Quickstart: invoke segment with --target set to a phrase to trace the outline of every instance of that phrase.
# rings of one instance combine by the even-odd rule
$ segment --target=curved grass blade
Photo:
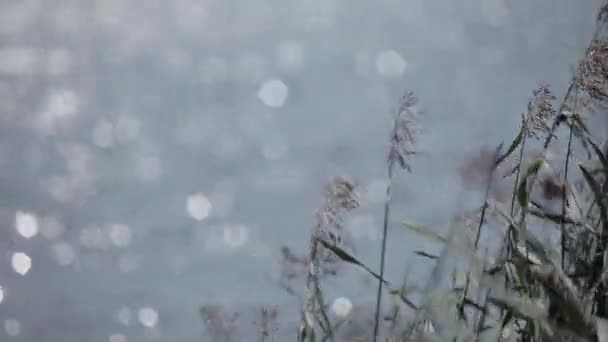
[[[542,242],[540,241],[533,235],[528,232],[519,225],[508,215],[501,209],[497,207],[496,212],[503,217],[508,224],[510,228],[512,228],[517,235],[525,244],[515,249],[516,251],[523,252],[524,255],[532,252],[537,259],[538,257],[541,262],[550,262],[550,258]]]
[[[527,179],[523,178],[521,181],[520,185],[518,186],[517,195],[518,202],[520,206],[524,208],[527,207],[529,200],[529,195],[527,187]]]
[[[415,232],[416,233],[441,243],[447,243],[448,241],[447,239],[438,234],[434,232],[428,227],[423,225],[407,222],[402,222],[405,227]]]
[[[597,144],[593,142],[591,138],[588,137],[587,139],[589,144],[591,145],[593,149],[601,163],[604,168],[605,171],[608,171],[608,161],[601,150],[597,145]]]
[[[547,318],[547,313],[546,308],[532,303],[528,298],[520,296],[514,293],[507,293],[499,295],[497,294],[488,298],[489,302],[510,313],[528,320],[543,320]]]
[[[528,178],[533,175],[537,174],[544,162],[544,159],[539,159],[530,165],[523,176],[520,184],[518,187],[517,194],[518,202],[522,208],[527,208],[529,201]]]
[[[388,282],[380,277],[380,276],[350,254],[341,248],[334,245],[322,239],[317,239],[323,246],[331,251],[338,257],[343,261],[356,265],[362,268],[373,276],[377,279],[381,281],[388,286]]]
[[[418,250],[414,252],[414,254],[430,259],[435,260],[439,258],[439,256],[428,253],[424,251]]]
[[[582,227],[594,234],[598,233],[590,226],[584,222],[576,220],[569,216],[556,213],[551,213],[547,212],[540,207],[537,209],[532,207],[529,211],[530,214],[537,217],[541,219],[545,219],[552,222],[552,223],[559,224],[562,222],[574,225],[578,227]]]
[[[587,134],[590,134],[590,132],[587,127],[587,126],[584,121],[580,114],[576,113],[572,113],[568,116],[570,117],[572,121],[572,125],[576,128],[583,131]]]
[[[603,229],[602,230],[604,233],[608,227],[608,215],[606,206],[605,202],[603,198],[603,193],[600,186],[593,177],[587,169],[583,166],[579,164],[579,168],[580,168],[586,181],[589,185],[595,197],[597,204],[600,209],[600,217],[602,224]]]
[[[536,217],[550,221],[557,224],[563,222],[567,224],[577,224],[578,222],[567,216],[555,213],[549,213],[539,209],[531,209],[530,208],[529,213]]]
[[[518,134],[513,141],[508,149],[504,154],[497,158],[496,162],[496,166],[497,165],[501,164],[504,160],[510,156],[521,143],[523,139],[524,127],[522,126]]]

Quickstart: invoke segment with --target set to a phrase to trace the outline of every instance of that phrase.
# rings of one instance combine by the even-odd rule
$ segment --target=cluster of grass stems
[[[414,254],[430,264],[430,278],[426,284],[391,284],[385,278],[386,253],[390,230],[391,192],[395,172],[411,172],[420,125],[416,98],[409,92],[403,97],[396,112],[387,155],[387,186],[384,207],[379,266],[370,266],[359,260],[343,239],[345,217],[360,206],[356,183],[346,176],[336,177],[325,188],[323,204],[318,212],[308,245],[308,255],[300,257],[283,246],[283,289],[301,298],[300,323],[295,339],[299,342],[337,341],[608,341],[608,145],[599,141],[587,127],[592,115],[608,113],[608,41],[599,37],[608,20],[608,5],[604,5],[598,13],[595,33],[561,101],[557,101],[546,84],[534,90],[514,139],[508,146],[501,144],[486,150],[462,168],[464,180],[481,186],[484,198],[477,209],[453,220],[444,234],[422,224],[404,222],[399,225],[440,245],[440,254],[418,250]],[[373,313],[362,321],[356,336],[346,330],[353,328],[329,314],[321,284],[325,277],[335,276],[337,264],[352,264],[378,281]],[[230,341],[230,326],[237,316],[227,318],[218,308],[201,310],[210,331],[219,340]],[[257,322],[259,341],[273,341],[277,315],[276,309],[262,308]],[[289,284],[299,274],[305,274],[305,293],[300,297]],[[555,148],[558,135],[567,139],[567,146]],[[383,296],[388,296],[393,304],[389,309],[383,308]],[[511,188],[504,194],[505,184]]]

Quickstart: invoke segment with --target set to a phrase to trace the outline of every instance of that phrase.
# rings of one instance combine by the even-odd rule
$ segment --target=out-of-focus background
[[[300,1],[254,0],[99,1],[7,0],[0,2],[0,244],[0,341],[209,341],[198,309],[203,305],[218,305],[240,314],[234,340],[254,341],[256,315],[261,305],[277,305],[280,313],[276,341],[293,341],[299,309],[297,300],[277,285],[281,245],[304,254],[317,207],[321,206],[322,186],[334,175],[352,175],[360,186],[362,206],[346,224],[360,259],[377,266],[388,135],[392,117],[404,91],[414,90],[425,113],[418,147],[423,153],[413,161],[413,174],[399,173],[395,195],[394,219],[410,219],[441,227],[454,215],[479,203],[479,193],[465,190],[458,179],[457,167],[484,145],[494,146],[513,137],[533,88],[547,81],[560,99],[575,65],[591,38],[598,0],[432,0],[316,0]],[[327,300],[344,297],[356,304],[372,299],[375,283],[365,282],[359,270],[346,268],[341,279],[327,283]],[[405,260],[426,242],[393,227],[387,277],[397,282],[403,277]]]

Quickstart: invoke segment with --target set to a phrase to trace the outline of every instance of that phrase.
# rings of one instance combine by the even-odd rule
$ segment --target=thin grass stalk
[[[484,201],[483,206],[481,212],[479,224],[478,223],[474,245],[475,253],[477,250],[480,238],[483,225],[485,221],[486,212],[488,207],[488,201],[490,194],[494,173],[497,167],[497,163],[502,147],[502,143],[496,150],[494,162],[491,165],[488,176],[488,183],[487,181],[484,197]],[[467,298],[470,285],[471,272],[469,271],[467,274],[461,302],[460,304],[460,308],[462,316],[464,317],[464,308],[465,302]]]
[[[315,251],[310,254],[315,257],[309,264],[309,271],[307,277],[307,297],[304,310],[302,315],[299,339],[300,342],[314,342],[316,339],[314,326],[315,321],[318,321],[323,331],[330,341],[333,341],[333,333],[329,319],[325,311],[323,298],[318,279],[319,262],[317,253],[319,246],[317,241],[311,241],[312,246],[310,247]],[[317,312],[321,315],[321,321],[315,317]]]
[[[566,158],[564,170],[564,182],[562,190],[562,216],[560,224],[561,240],[561,265],[562,269],[565,269],[565,256],[566,252],[567,236],[565,226],[565,222],[564,218],[566,217],[567,193],[568,173],[569,167],[569,163],[571,152],[571,148],[573,137],[573,130],[570,126],[569,133],[569,137]]]
[[[486,188],[483,205],[480,217],[480,221],[477,228],[476,233],[476,235],[474,243],[475,250],[478,250],[477,249],[481,235],[482,230],[485,219],[486,212],[488,207],[488,199],[491,186],[491,181],[490,179]],[[493,171],[490,173],[493,174]]]
[[[516,176],[513,188],[511,201],[510,208],[510,215],[513,216],[515,208],[515,202],[517,190],[517,186],[518,186],[521,175],[521,167],[525,151],[525,149],[527,138],[527,134],[523,134],[518,161],[517,166]],[[522,126],[524,126],[524,124],[522,121]],[[523,130],[526,127],[522,127]]]
[[[522,164],[528,135],[526,131],[525,117],[522,117],[521,129],[522,131],[522,140],[518,157],[516,175],[514,183],[512,192],[512,196],[510,206],[510,214],[511,218],[514,214],[516,194],[517,194],[517,188],[520,180]],[[506,231],[505,236],[502,243],[500,254],[501,258],[503,254],[506,253],[506,258],[508,259],[510,255],[511,251],[511,227],[509,226]],[[500,318],[501,325],[505,317],[504,310],[501,309],[501,314],[500,312],[501,320]],[[501,337],[499,333],[497,340],[500,341]],[[488,296],[490,295],[492,289],[489,289]],[[505,276],[505,281],[508,281],[507,276]]]
[[[483,310],[479,310],[479,314],[475,328],[474,332],[475,336],[475,342],[479,342],[482,330],[484,328],[486,320],[488,313],[488,304],[489,304],[487,299],[491,293],[492,287],[487,287],[478,292],[477,303],[483,303]],[[488,253],[487,247],[484,254],[484,270],[486,266]]]
[[[554,133],[557,129],[562,119],[561,115],[558,114],[552,125],[551,129],[547,136],[543,145],[542,162],[545,162],[546,154],[552,140],[555,135]],[[526,221],[525,221],[528,212],[528,208],[524,206],[521,209],[519,225],[522,229],[526,229]],[[531,192],[537,180],[538,171],[530,175],[529,188]],[[564,103],[561,104],[559,113],[563,112]],[[568,92],[570,92],[570,87]]]
[[[387,238],[390,211],[391,197],[391,192],[393,177],[394,159],[389,157],[387,170],[388,180],[388,184],[386,190],[386,195],[384,205],[383,232],[381,249],[380,272],[380,279],[378,285],[376,300],[376,304],[374,320],[374,333],[373,341],[376,342],[379,331],[380,314],[383,286],[382,278],[384,280],[385,265],[385,261]]]
[[[395,163],[396,161],[403,170],[412,171],[408,158],[416,154],[414,147],[416,141],[415,134],[415,116],[411,110],[417,101],[412,92],[408,92],[403,97],[400,105],[395,116],[390,139],[389,151],[387,161],[387,172],[388,182],[386,190],[386,196],[384,200],[383,233],[381,245],[380,270],[376,300],[376,305],[374,319],[374,324],[373,341],[376,342],[379,334],[380,315],[386,258],[387,240],[390,215],[391,195]]]
[[[524,132],[518,160],[518,164],[515,181],[514,183],[510,207],[510,216],[513,217],[515,208],[515,201],[518,187],[521,175],[521,171],[527,138],[527,134],[525,132],[526,129],[525,124],[522,119],[522,129]],[[503,247],[506,247],[507,259],[511,252],[511,227],[508,227],[503,243]]]
[[[514,216],[516,193],[517,195],[517,189],[521,175],[521,170],[523,158],[524,156],[527,138],[525,119],[522,115],[521,131],[522,129],[522,140],[521,144],[519,148],[519,155],[518,157],[516,175],[514,183],[512,192],[512,196],[510,206],[510,216]],[[511,233],[509,226],[502,243],[500,254],[501,255],[506,252],[508,257],[510,250],[510,242],[509,244]]]
[[[429,307],[433,304],[431,296],[433,291],[440,287],[440,282],[443,274],[445,274],[447,266],[452,255],[454,247],[452,244],[458,233],[457,227],[459,227],[454,220],[450,225],[447,235],[444,238],[446,242],[433,267],[429,278],[425,286],[424,294],[426,298],[422,304],[416,312],[416,317],[412,325],[412,329],[404,336],[403,341],[409,341],[414,335],[420,331],[420,327],[430,322],[434,327],[436,332],[440,333],[444,331],[441,322],[433,322]]]
[[[514,214],[516,194],[517,194],[517,188],[520,180],[522,164],[528,135],[526,131],[525,117],[522,116],[521,128],[522,132],[522,140],[519,150],[520,148],[517,164],[516,176],[515,179],[512,192],[512,196],[510,206],[510,214],[511,218]],[[511,246],[510,242],[511,238],[511,229],[509,226],[502,243],[500,255],[506,252],[508,258],[511,252]]]
[[[320,263],[318,253],[319,255],[319,243],[316,234],[316,232],[320,230],[320,226],[317,226],[310,240],[310,251],[309,260],[306,285],[307,283],[307,297],[304,305],[304,309],[302,315],[300,332],[299,337],[299,342],[311,342],[315,341],[314,318],[316,311],[318,310],[324,313],[323,304],[321,300],[321,296],[318,279]],[[323,316],[324,320],[326,317],[324,314]]]
[[[496,169],[496,163],[494,162],[491,167],[489,174],[488,182],[486,186],[484,197],[484,203],[482,208],[480,221],[477,228],[475,241],[474,242],[474,246],[477,250],[482,229],[485,219],[486,212],[488,207],[488,201],[491,189],[493,176]],[[502,143],[497,150],[496,156],[498,157],[502,146]]]

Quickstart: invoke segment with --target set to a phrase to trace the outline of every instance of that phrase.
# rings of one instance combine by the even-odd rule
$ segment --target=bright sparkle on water
[[[31,268],[32,264],[32,261],[30,257],[26,254],[22,252],[17,252],[12,254],[11,260],[11,264],[15,272],[21,275],[24,275],[28,273]]]
[[[212,208],[211,202],[209,200],[203,193],[196,193],[188,196],[186,203],[186,210],[189,216],[197,221],[201,221],[205,219],[210,215]]]
[[[400,77],[404,73],[407,66],[407,63],[403,57],[397,52],[393,50],[385,50],[379,52],[376,56],[376,69],[380,76],[387,78],[396,78]]]
[[[12,318],[10,319],[5,320],[4,325],[7,335],[14,337],[18,336],[21,332],[21,323],[17,320]]]
[[[351,312],[352,311],[353,305],[350,299],[345,297],[339,297],[334,300],[331,306],[331,309],[334,314],[338,317],[343,319],[347,317]]]
[[[282,107],[285,103],[288,97],[289,93],[287,85],[283,81],[276,79],[272,79],[264,82],[259,89],[257,95],[260,100],[267,106],[273,108],[278,108]]]
[[[25,238],[29,239],[37,235],[39,230],[38,225],[38,220],[36,216],[30,213],[18,211],[15,216],[15,226],[18,233]]]
[[[145,308],[141,308],[138,312],[138,319],[141,324],[146,327],[151,328],[155,327],[158,323],[159,317],[158,312],[154,309],[150,307],[143,307]]]

